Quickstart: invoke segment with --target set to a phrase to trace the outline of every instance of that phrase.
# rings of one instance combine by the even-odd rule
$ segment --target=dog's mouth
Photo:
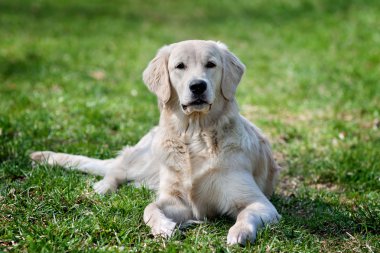
[[[212,104],[210,104],[206,101],[202,99],[197,99],[188,104],[183,104],[181,105],[183,110],[186,114],[189,114],[195,111],[200,112],[206,112],[210,110]]]
[[[189,107],[195,106],[196,107],[201,107],[205,105],[209,105],[207,101],[206,103],[206,101],[201,99],[197,99],[186,105],[182,104],[182,109],[185,110]]]

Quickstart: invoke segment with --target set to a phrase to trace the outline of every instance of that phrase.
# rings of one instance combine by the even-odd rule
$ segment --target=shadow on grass
[[[41,72],[44,62],[40,55],[35,52],[29,51],[22,57],[14,58],[10,58],[0,57],[0,78],[6,79],[13,76],[24,76],[30,79],[38,76]]]
[[[305,229],[312,234],[325,238],[333,238],[342,236],[342,235],[358,233],[362,234],[371,233],[375,234],[380,233],[380,220],[379,214],[375,212],[376,210],[375,203],[366,203],[366,205],[359,205],[350,206],[346,204],[335,204],[329,203],[319,197],[314,198],[308,197],[299,197],[293,196],[275,195],[272,199],[276,206],[279,212],[283,217],[284,222],[288,225],[295,226],[299,228]],[[291,237],[293,235],[286,235]]]

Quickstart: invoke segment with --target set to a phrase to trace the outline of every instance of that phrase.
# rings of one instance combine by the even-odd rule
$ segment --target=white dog
[[[254,242],[258,228],[266,224],[276,222],[280,217],[275,208],[267,198],[272,194],[278,169],[272,155],[270,145],[259,129],[239,114],[234,95],[245,69],[244,65],[227,48],[224,44],[218,42],[191,40],[177,43],[162,47],[143,73],[143,78],[149,89],[157,95],[161,113],[159,125],[155,127],[133,147],[126,147],[115,159],[101,160],[81,156],[45,151],[32,153],[31,157],[34,161],[60,165],[66,168],[103,176],[94,186],[96,192],[102,194],[116,190],[121,183],[131,181],[157,191],[157,200],[146,207],[144,213],[144,221],[151,229],[153,234],[168,237],[172,235],[176,225],[185,223],[192,220],[201,220],[219,215],[227,215],[236,219],[236,223],[229,229],[227,240],[229,244],[245,244],[247,240]]]

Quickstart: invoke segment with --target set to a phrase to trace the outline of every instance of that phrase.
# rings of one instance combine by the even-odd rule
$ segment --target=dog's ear
[[[158,52],[153,60],[151,60],[149,64],[143,73],[143,79],[144,83],[148,86],[149,90],[156,94],[159,100],[166,104],[169,101],[171,94],[170,80],[168,70],[168,59],[170,54],[171,48],[170,46],[163,46]]]
[[[221,86],[222,94],[226,100],[232,100],[234,97],[236,89],[245,71],[245,67],[243,63],[232,53],[228,50],[227,46],[220,42],[216,42],[222,54],[223,64],[223,74]]]

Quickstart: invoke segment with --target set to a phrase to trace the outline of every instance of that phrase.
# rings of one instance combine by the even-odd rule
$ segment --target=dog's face
[[[160,101],[165,104],[176,95],[180,104],[178,105],[185,114],[189,115],[195,112],[200,112],[205,113],[209,112],[218,97],[223,97],[224,100],[232,100],[234,96],[236,88],[244,72],[244,65],[230,52],[224,44],[218,43],[211,41],[184,41],[161,48],[154,59],[150,63],[144,72],[143,77],[144,81],[148,86],[157,96]]]
[[[220,87],[223,69],[222,66],[223,62],[219,51],[212,43],[204,43],[200,48],[200,43],[192,43],[185,46],[180,46],[173,48],[168,60],[168,68],[170,81],[179,98],[182,110],[187,114],[190,114],[195,111],[208,112],[214,102],[216,93]]]

